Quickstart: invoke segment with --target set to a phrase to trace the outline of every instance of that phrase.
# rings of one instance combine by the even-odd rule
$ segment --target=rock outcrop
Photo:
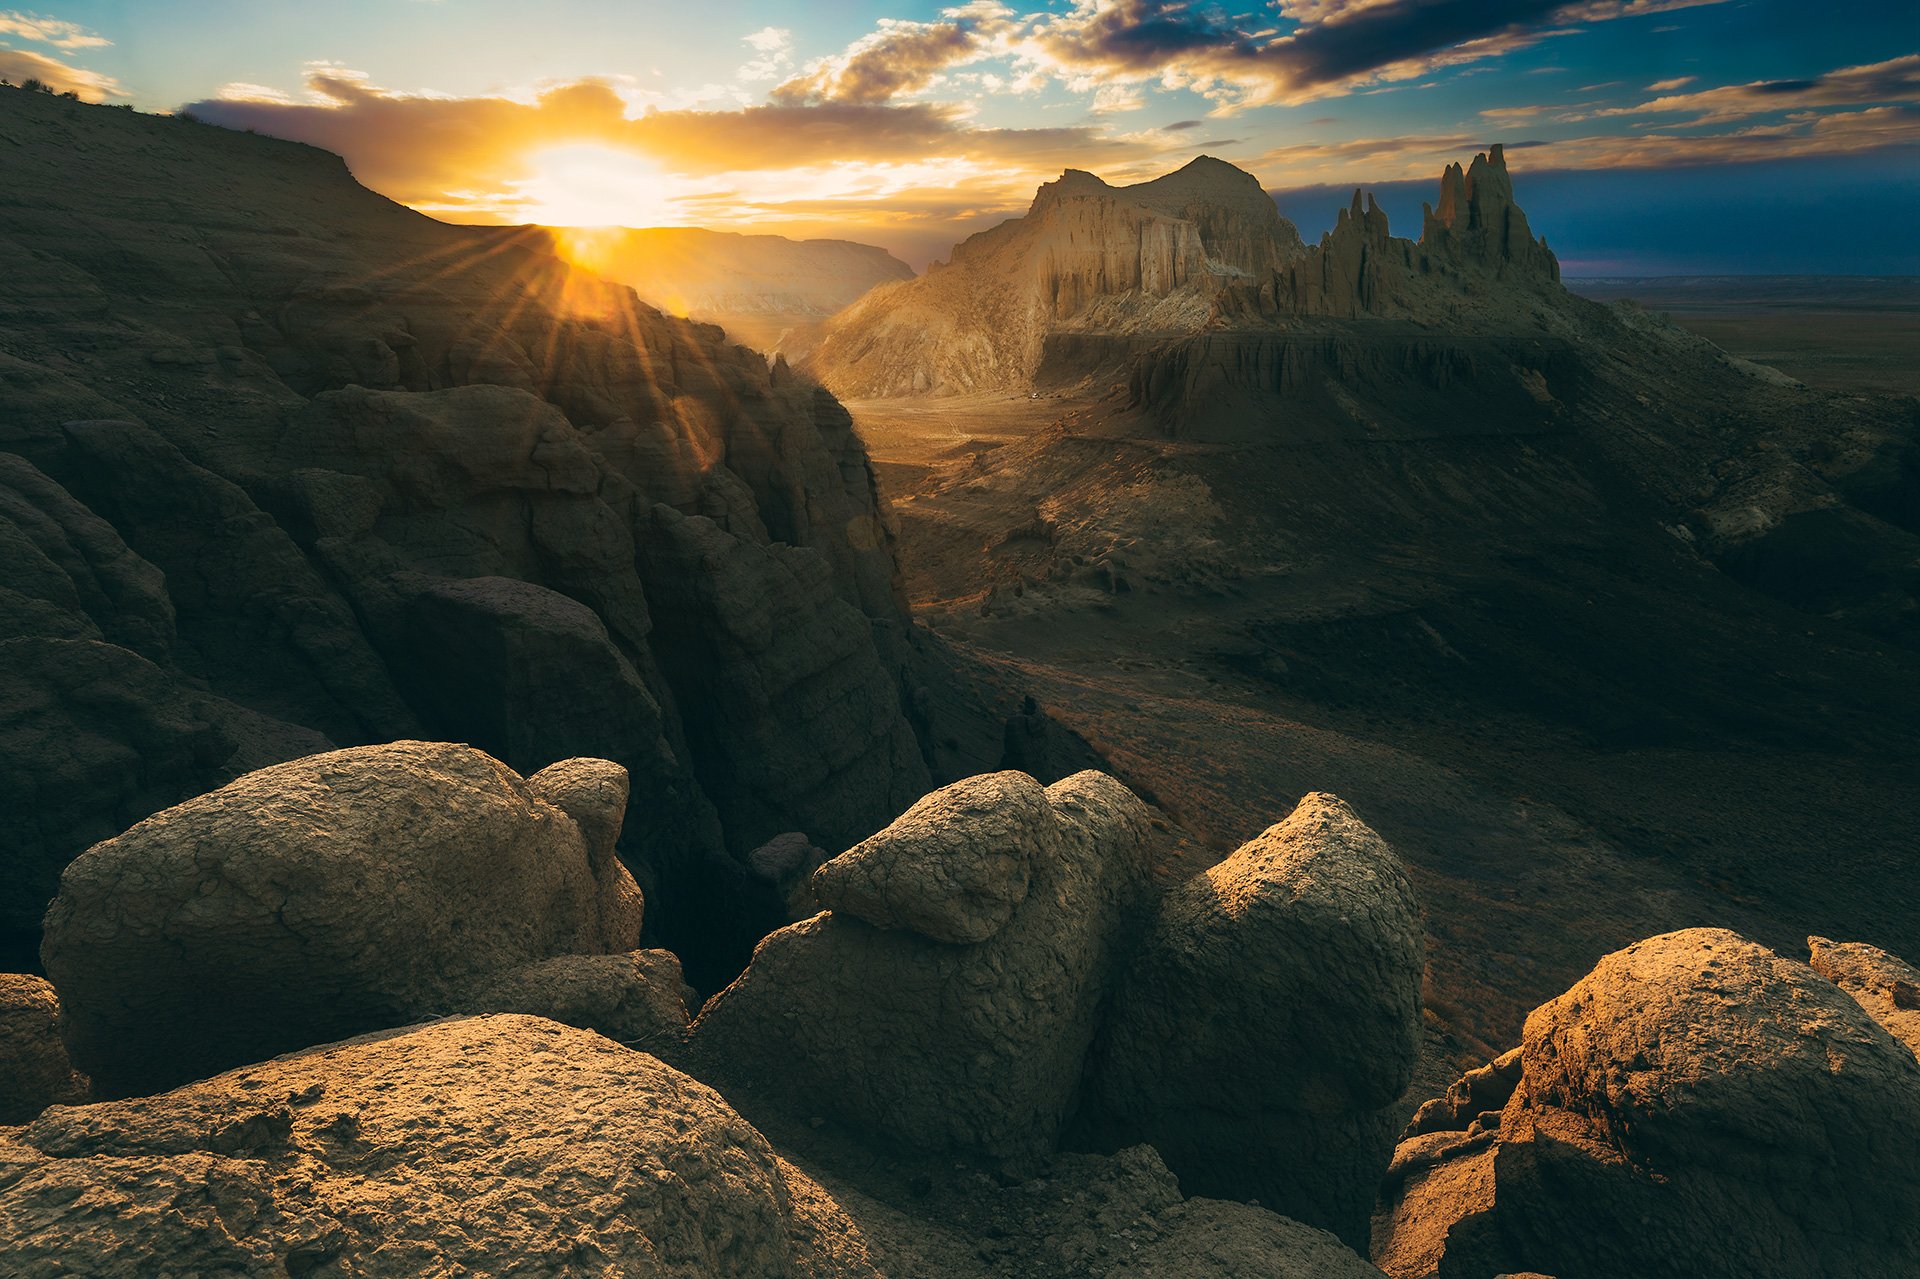
[[[806,366],[839,395],[948,394],[1027,387],[1038,372],[1050,335],[1084,330],[1104,335],[1193,330],[1205,323],[1215,298],[1230,282],[1261,279],[1305,253],[1297,234],[1252,176],[1222,161],[1202,156],[1179,171],[1146,183],[1116,188],[1085,171],[1071,170],[1040,188],[1027,214],[956,245],[949,262],[912,281],[879,287],[833,319]]]
[[[1381,1273],[1330,1234],[1244,1202],[1182,1197],[1178,1182],[1150,1145],[1126,1148],[1107,1158],[1073,1154],[1055,1159],[1047,1171],[1051,1198],[1024,1224],[1026,1234],[1036,1242],[1025,1268],[1002,1273],[1040,1273],[1113,1279],[1381,1279]],[[1031,1198],[1025,1189],[1008,1193]]]
[[[627,952],[639,943],[642,895],[611,848],[626,798],[617,767],[602,761],[569,761],[526,780],[472,747],[402,742],[326,753],[263,770],[148,819],[91,849],[68,867],[47,917],[43,959],[64,1003],[63,1032],[75,1061],[109,1097],[151,1091],[281,1052],[430,1015],[484,1009],[473,998],[509,971],[555,956]]]
[[[397,1279],[424,1274],[549,1272],[659,1275],[671,1279],[878,1279],[857,1259],[858,1229],[714,1092],[648,1056],[586,1032],[525,1016],[453,1020],[344,1042],[229,1073],[157,1097],[50,1111],[27,1127],[0,1130],[0,1237],[7,1239],[8,1271],[25,1279],[71,1274],[77,1257],[100,1279],[172,1274],[276,1277],[334,1272]]]
[[[1284,820],[1169,894],[1116,996],[1091,1068],[1090,1132],[1108,1145],[1147,1140],[1160,1151],[1190,1194],[1250,1200],[1364,1246],[1375,1187],[1392,1154],[1392,1107],[1409,1085],[1421,1048],[1420,986],[1425,952],[1417,903],[1393,850],[1334,796],[1312,793]]]
[[[1393,1276],[1482,1275],[1531,1270],[1568,1279],[1623,1275],[1765,1279],[1810,1275],[1858,1277],[1909,1273],[1920,1250],[1920,1152],[1909,1137],[1920,1123],[1920,1062],[1854,1001],[1815,971],[1724,930],[1693,929],[1648,939],[1606,957],[1580,983],[1527,1018],[1517,1080],[1496,1113],[1481,1113],[1462,1131],[1432,1125],[1401,1144],[1376,1226],[1374,1260]],[[1491,1105],[1512,1071],[1510,1063],[1454,1090]]]
[[[821,867],[813,882],[827,911],[765,937],[745,973],[704,1008],[691,1033],[692,1060],[703,1069],[777,1089],[807,1109],[922,1146],[1018,1156],[1051,1149],[1073,1103],[1127,918],[1145,883],[1146,807],[1122,785],[1099,773],[1083,772],[1046,788],[1017,772],[976,777],[935,792],[882,832]]]
[[[629,1047],[670,1055],[677,1050],[687,1028],[694,994],[685,984],[678,959],[669,952],[655,949],[616,955],[562,955],[508,971],[489,981],[462,1002],[491,1013],[517,1013],[540,1017],[596,1032]]]
[[[50,1105],[84,1102],[89,1095],[88,1081],[74,1070],[59,1032],[59,1002],[53,987],[43,978],[22,974],[0,974],[0,1126],[27,1122]]]
[[[703,325],[672,318],[556,256],[544,231],[444,226],[366,192],[334,155],[270,138],[8,91],[9,179],[20,193],[0,214],[0,644],[28,644],[0,667],[0,780],[30,801],[0,814],[0,938],[23,966],[60,866],[130,823],[250,770],[338,746],[423,737],[470,740],[525,775],[573,755],[608,758],[629,771],[632,801],[622,854],[662,899],[656,926],[709,989],[737,973],[754,922],[728,915],[743,854],[778,830],[870,832],[931,785],[901,699],[914,688],[886,517],[863,446],[831,395]],[[823,620],[752,646],[690,642],[677,618],[670,656],[654,627],[685,600],[756,592],[770,575],[783,579],[782,607]],[[726,555],[690,554],[659,508],[714,525]],[[851,708],[799,734],[780,695]],[[710,704],[717,687],[770,689],[764,714]],[[708,794],[702,778],[771,775],[782,785]]]
[[[1130,365],[1154,360],[1163,345],[1221,332],[1297,336],[1302,322],[1374,318],[1410,319],[1451,329],[1533,327],[1525,299],[1558,286],[1559,264],[1516,204],[1503,150],[1496,144],[1464,170],[1452,164],[1442,177],[1439,209],[1429,208],[1419,242],[1391,236],[1386,215],[1369,194],[1358,191],[1317,246],[1306,247],[1253,176],[1207,156],[1152,182],[1118,188],[1077,169],[1040,188],[1028,213],[955,246],[950,262],[913,281],[877,288],[831,321],[806,366],[840,394],[861,397],[955,393],[1072,385],[1096,375],[1123,376]]]
[[[1849,995],[1896,1038],[1920,1058],[1920,971],[1896,956],[1864,943],[1837,943],[1821,937],[1809,937],[1810,966]]]

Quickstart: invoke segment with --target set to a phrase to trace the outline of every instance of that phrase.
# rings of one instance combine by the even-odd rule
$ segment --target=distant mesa
[[[807,368],[840,396],[877,397],[1017,390],[1085,374],[1102,363],[1174,338],[1221,329],[1269,330],[1303,318],[1453,318],[1487,281],[1527,289],[1558,284],[1558,262],[1515,202],[1503,150],[1496,144],[1466,167],[1449,165],[1418,242],[1390,236],[1385,212],[1360,191],[1317,246],[1307,247],[1252,174],[1206,155],[1161,178],[1124,188],[1072,169],[1039,189],[1028,213],[956,245],[950,261],[922,278],[876,288],[831,321]]]
[[[791,340],[811,334],[825,318],[844,308],[880,284],[913,279],[913,269],[880,247],[835,239],[795,239],[769,234],[741,234],[688,227],[634,228],[548,228],[562,254],[614,281],[631,286],[642,299],[676,315],[722,325],[735,341],[772,353],[778,349],[792,356],[803,344]]]

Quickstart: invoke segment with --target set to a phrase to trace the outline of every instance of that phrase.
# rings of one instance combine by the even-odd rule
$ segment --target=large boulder
[[[1408,1086],[1420,1051],[1420,986],[1425,956],[1418,907],[1402,867],[1390,847],[1334,796],[1310,793],[1288,817],[1168,895],[1117,996],[1093,1064],[1089,1136],[1108,1146],[1148,1140],[1160,1151],[1189,1193],[1248,1200],[1363,1244],[1375,1187],[1392,1154],[1394,1104]]]
[[[0,973],[0,1124],[24,1123],[52,1104],[84,1101],[88,1093],[87,1080],[74,1071],[58,1031],[59,1005],[55,990],[43,977]]]
[[[402,742],[324,753],[251,773],[220,789],[165,811],[90,849],[68,867],[47,917],[43,961],[66,1006],[64,1032],[75,1061],[107,1096],[154,1090],[283,1051],[441,1013],[473,1010],[472,993],[506,971],[557,955],[626,952],[637,946],[643,900],[610,846],[625,799],[624,775],[606,763],[569,763],[527,780],[471,747],[444,743]]]
[[[811,1241],[859,1234],[829,1198],[777,1157],[764,1138],[714,1092],[654,1059],[587,1032],[526,1016],[456,1019],[357,1039],[228,1073],[161,1096],[50,1111],[26,1128],[0,1129],[0,1238],[7,1239],[7,1273],[25,1279],[84,1274],[104,1279],[190,1274],[269,1278],[324,1274],[401,1278],[427,1274],[605,1274],[687,1279],[874,1277],[865,1265],[842,1264]]]
[[[686,986],[678,959],[669,951],[654,949],[619,955],[567,955],[544,960],[506,972],[474,994],[468,1006],[489,1012],[529,1014],[594,1031],[627,1046],[668,1055],[678,1049],[690,1019],[691,990]]]
[[[764,938],[746,972],[707,1006],[692,1031],[695,1061],[796,1095],[811,1114],[833,1113],[860,1127],[926,1146],[1018,1155],[1051,1148],[1074,1099],[1124,922],[1143,889],[1148,818],[1142,801],[1110,777],[1086,771],[1044,789],[1022,773],[974,777],[929,795],[888,828],[820,868],[813,882],[828,911]],[[912,899],[930,884],[943,886],[918,905]]]
[[[1573,1279],[1633,1275],[1651,1279],[1776,1279],[1812,1275],[1840,1279],[1913,1274],[1920,1232],[1920,1062],[1846,994],[1810,969],[1723,929],[1692,929],[1651,938],[1605,957],[1585,979],[1526,1019],[1518,1081],[1497,1115],[1482,1114],[1461,1131],[1430,1130],[1402,1144],[1376,1226],[1374,1260],[1396,1279],[1532,1271]]]
[[[1018,1237],[1004,1246],[1011,1255],[999,1274],[1069,1276],[1075,1279],[1381,1279],[1381,1273],[1332,1235],[1249,1204],[1200,1198],[1183,1199],[1177,1181],[1153,1148],[1142,1144],[1108,1156],[1064,1155],[1049,1162],[1044,1179],[1001,1192],[1002,1197],[1026,1208],[1014,1216]]]
[[[1920,971],[1901,959],[1866,943],[1837,943],[1818,936],[1808,938],[1812,967],[1847,993],[1895,1037],[1920,1057]]]

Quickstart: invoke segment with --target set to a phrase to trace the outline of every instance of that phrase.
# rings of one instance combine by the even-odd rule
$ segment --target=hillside
[[[863,448],[834,399],[704,325],[674,318],[554,256],[522,230],[445,226],[366,191],[333,154],[262,137],[7,89],[0,92],[0,136],[11,192],[0,203],[0,524],[7,543],[0,594],[0,781],[11,798],[0,813],[1,924],[11,965],[30,965],[45,904],[62,867],[95,840],[249,769],[330,747],[423,736],[472,741],[527,772],[569,755],[604,755],[633,775],[626,856],[664,903],[653,918],[704,981],[724,982],[757,935],[743,855],[770,836],[797,828],[831,844],[851,843],[931,784],[905,705],[914,687],[892,558]]]
[[[604,277],[631,286],[642,299],[671,314],[720,325],[736,340],[763,351],[795,354],[826,319],[880,284],[913,279],[913,270],[881,248],[840,240],[795,240],[775,235],[751,235],[694,228],[598,228],[554,231],[562,252]]]

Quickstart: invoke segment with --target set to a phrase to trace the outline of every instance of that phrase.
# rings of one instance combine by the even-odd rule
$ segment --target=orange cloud
[[[112,77],[74,66],[33,51],[0,48],[0,78],[18,85],[31,79],[39,80],[57,92],[73,92],[87,101],[103,101],[109,98],[124,98],[129,96],[117,80]]]

